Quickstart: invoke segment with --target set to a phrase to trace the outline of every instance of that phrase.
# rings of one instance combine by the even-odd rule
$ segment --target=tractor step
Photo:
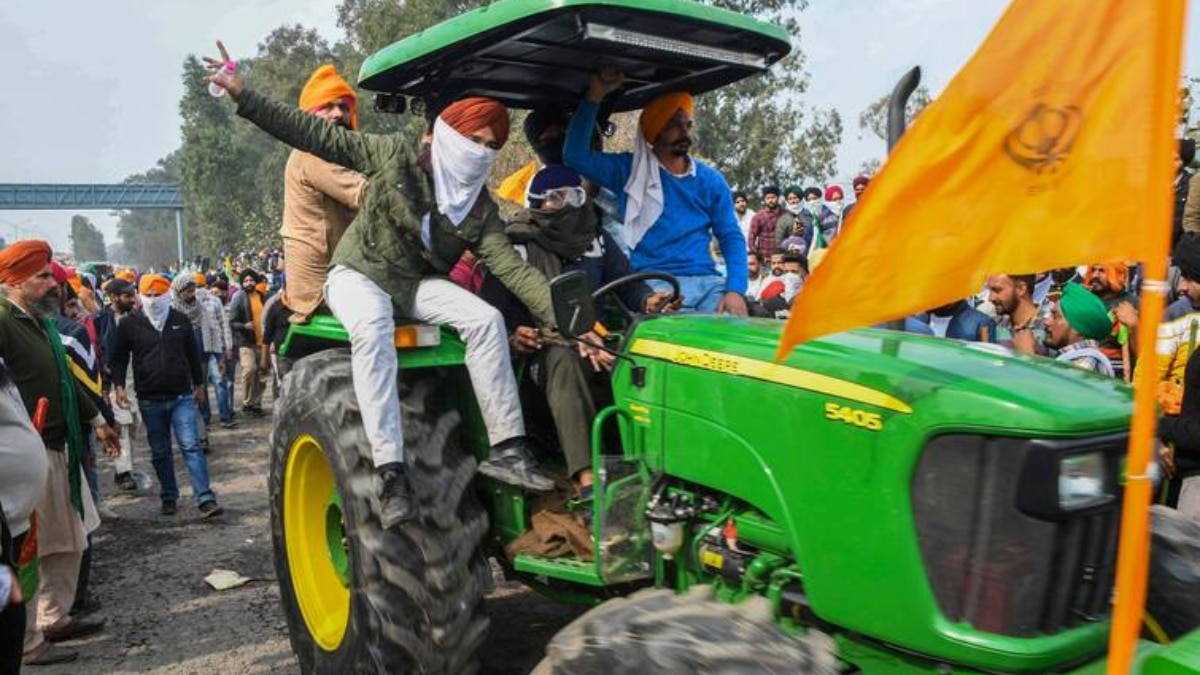
[[[594,561],[584,561],[572,558],[545,558],[526,555],[518,555],[513,562],[513,568],[518,572],[597,587],[603,587],[607,585],[600,575]]]

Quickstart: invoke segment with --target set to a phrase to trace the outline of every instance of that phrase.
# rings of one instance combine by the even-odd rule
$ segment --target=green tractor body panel
[[[406,38],[372,55],[362,66],[358,82],[364,89],[419,98],[436,107],[465,95],[491,96],[516,109],[554,103],[573,109],[599,59],[623,69],[630,79],[614,110],[635,110],[662,92],[680,90],[700,94],[762,72],[789,53],[792,44],[785,30],[744,15],[684,0],[501,0],[461,15]]]
[[[408,369],[463,365],[465,356],[465,346],[454,330],[448,327],[433,327],[412,322],[400,322],[397,327],[410,326],[437,333],[437,344],[426,347],[404,347],[397,352],[401,366]],[[344,327],[333,317],[325,315],[316,315],[307,323],[292,326],[280,350],[284,356],[305,355],[328,348],[346,348],[349,344],[349,336]]]
[[[880,330],[863,330],[837,335],[802,346],[777,365],[773,360],[782,324],[773,321],[683,316],[640,322],[627,350],[647,369],[644,387],[631,386],[624,362],[614,381],[617,403],[633,412],[650,469],[744,500],[774,525],[742,535],[763,547],[780,540],[798,562],[813,611],[824,621],[922,653],[984,668],[1036,670],[1066,663],[1103,650],[1107,625],[1099,621],[1054,634],[1022,637],[991,635],[941,616],[920,553],[911,497],[913,477],[925,446],[936,436],[959,434],[1055,439],[1100,436],[1125,432],[1131,410],[1131,391],[1125,385],[1042,359],[1016,357],[951,341]]]

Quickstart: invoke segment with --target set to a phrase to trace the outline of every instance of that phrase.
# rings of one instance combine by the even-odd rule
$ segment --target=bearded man
[[[394,321],[397,315],[454,327],[466,344],[465,363],[490,438],[491,456],[478,467],[482,474],[533,491],[552,491],[553,480],[537,468],[528,443],[502,317],[496,309],[444,277],[470,247],[488,267],[546,326],[555,324],[547,278],[520,258],[508,240],[497,207],[485,189],[486,178],[510,131],[508,111],[500,102],[482,97],[466,97],[441,110],[419,144],[400,134],[364,134],[325,122],[269,100],[244,86],[241,76],[218,71],[228,58],[220,44],[223,59],[205,59],[216,73],[208,78],[226,90],[239,115],[292,146],[364,174],[371,181],[362,208],[334,254],[325,293],[330,309],[350,334],[354,387],[380,482],[380,521],[387,528],[418,515],[407,476],[398,397]]]
[[[694,99],[684,91],[665,94],[647,104],[641,113],[634,153],[603,153],[593,149],[592,134],[603,99],[623,85],[625,75],[610,66],[592,76],[589,89],[571,120],[564,149],[565,162],[588,179],[619,195],[624,215],[624,232],[632,250],[631,260],[634,270],[667,272],[678,277],[685,309],[703,312],[727,312],[740,316],[748,315],[744,295],[748,287],[747,244],[737,221],[729,186],[718,170],[691,157]],[[719,275],[709,247],[715,236],[728,269],[726,278]],[[651,282],[658,291],[666,291],[665,283]]]
[[[117,436],[73,375],[54,318],[61,308],[61,293],[51,268],[51,248],[45,241],[21,240],[0,252],[0,358],[6,363],[29,416],[33,418],[41,398],[49,403],[41,433],[49,466],[45,490],[36,508],[39,520],[39,580],[35,610],[28,613],[23,662],[32,666],[75,659],[75,652],[54,647],[49,643],[81,637],[101,631],[105,621],[96,617],[74,617],[69,614],[76,595],[80,567],[87,544],[84,522],[97,524],[94,505],[81,470],[86,430],[82,423],[89,423],[111,457],[119,451]]]
[[[330,258],[361,205],[368,181],[363,175],[300,150],[292,150],[285,169],[284,188],[284,208],[280,233],[284,242],[284,269],[288,287],[281,300],[292,313],[291,321],[298,324],[307,321],[323,300],[323,287],[327,277]],[[316,69],[305,86],[299,98],[299,108],[331,124],[352,130],[357,129],[357,103],[355,93],[330,64]]]

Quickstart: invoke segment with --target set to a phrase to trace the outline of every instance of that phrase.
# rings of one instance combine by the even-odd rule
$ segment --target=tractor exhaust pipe
[[[888,148],[890,153],[905,132],[907,124],[906,114],[907,102],[921,81],[921,68],[917,66],[908,71],[899,81],[892,92],[888,107],[887,131],[888,135]],[[887,329],[903,332],[905,328],[905,319],[897,319],[887,323]]]
[[[921,77],[921,68],[917,66],[906,73],[899,81],[893,91],[889,102],[887,127],[888,135],[888,148],[890,152],[899,141],[906,129],[907,123],[906,114],[907,102],[920,83]]]

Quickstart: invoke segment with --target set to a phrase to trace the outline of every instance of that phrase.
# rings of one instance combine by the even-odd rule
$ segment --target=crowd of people
[[[0,252],[0,428],[9,442],[0,447],[0,500],[6,525],[0,544],[0,654],[20,653],[26,665],[60,662],[76,654],[56,644],[103,629],[87,592],[88,536],[106,513],[99,488],[97,455],[113,457],[116,489],[137,489],[132,450],[144,428],[164,518],[180,508],[171,438],[184,460],[198,514],[209,519],[222,513],[207,470],[208,427],[238,425],[237,415],[261,416],[268,373],[278,387],[291,366],[278,352],[289,326],[331,312],[349,332],[354,386],[378,476],[380,519],[389,528],[418,515],[408,478],[397,389],[394,323],[399,316],[453,326],[466,344],[465,362],[492,447],[479,472],[533,492],[552,490],[554,479],[536,462],[518,391],[518,368],[544,398],[579,501],[591,497],[590,431],[613,359],[601,324],[570,341],[556,330],[548,281],[565,272],[582,271],[594,288],[639,271],[667,272],[679,280],[680,296],[659,280],[627,284],[619,293],[622,305],[643,312],[693,311],[782,319],[862,199],[870,199],[870,177],[854,178],[850,204],[842,187],[761,186],[754,194],[731,190],[720,172],[692,155],[693,101],[685,92],[662,95],[643,109],[631,153],[604,152],[603,101],[625,83],[621,71],[602,68],[575,110],[537,109],[526,117],[522,132],[538,158],[499,191],[522,209],[505,220],[484,185],[497,152],[510,138],[509,113],[495,100],[472,96],[453,102],[437,115],[424,138],[357,133],[356,94],[329,65],[314,72],[295,107],[269,100],[220,67],[229,57],[207,60],[241,116],[295,147],[286,167],[282,247],[240,256],[198,257],[166,275],[121,268],[108,280],[78,273],[54,261],[45,242],[21,241]],[[1104,260],[1032,275],[992,274],[978,294],[900,321],[893,328],[1047,356],[1105,376],[1128,380],[1136,367],[1155,367],[1162,382],[1164,461],[1184,475],[1200,448],[1200,363],[1193,363],[1200,317],[1200,186],[1189,194],[1194,145],[1182,142],[1177,172],[1176,299],[1160,331],[1156,364],[1136,363],[1138,265]],[[36,596],[23,601],[12,573],[36,533],[40,579]]]

